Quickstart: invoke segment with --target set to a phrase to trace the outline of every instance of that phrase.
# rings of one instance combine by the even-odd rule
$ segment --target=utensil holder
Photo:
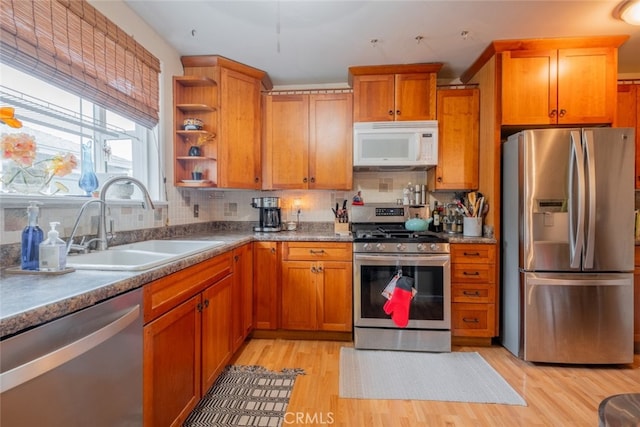
[[[463,236],[474,237],[478,237],[482,236],[482,232],[483,218],[481,217],[463,217]]]
[[[350,234],[349,227],[349,223],[347,222],[340,222],[336,219],[334,223],[334,228],[335,234],[340,235],[348,236]]]

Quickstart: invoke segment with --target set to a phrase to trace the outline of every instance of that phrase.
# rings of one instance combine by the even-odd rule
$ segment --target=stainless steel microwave
[[[437,165],[438,155],[438,124],[436,120],[430,121],[354,122],[354,138],[353,165],[355,170],[425,170]]]

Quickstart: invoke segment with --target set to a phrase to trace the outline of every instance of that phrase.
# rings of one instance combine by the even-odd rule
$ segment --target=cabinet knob
[[[234,261],[237,262],[239,261],[239,256],[237,255],[234,256]]]
[[[468,323],[479,323],[479,319],[477,318],[463,318],[463,322]]]
[[[272,247],[271,249],[270,247],[270,251],[272,254],[276,254],[276,249]]]
[[[311,249],[310,248],[309,252],[314,255],[323,254],[325,253],[324,249],[317,250]]]
[[[554,118],[556,115],[557,111],[554,109],[549,113],[549,116],[550,118]]]
[[[323,271],[323,267],[321,266],[320,265],[317,269],[317,273],[322,273]]]
[[[463,293],[465,296],[480,297],[480,293],[477,291],[463,291]]]
[[[310,180],[311,183],[315,183],[315,177],[311,177]]]
[[[307,183],[308,181],[307,177],[304,177],[303,179],[303,183]]]
[[[443,179],[441,176],[437,178],[437,181],[441,183],[443,180]]]
[[[259,179],[260,181],[259,177],[255,177],[254,180],[255,183],[259,183]]]
[[[393,114],[393,110],[389,110],[388,113],[390,116],[393,116],[394,112]]]
[[[316,267],[314,266],[311,267],[311,272],[313,273],[317,273]]]
[[[480,253],[478,252],[465,252],[467,251],[463,252],[463,255],[466,256],[480,256]]]
[[[206,309],[209,305],[209,301],[210,300],[206,299],[204,301],[204,306]]]
[[[566,115],[566,111],[565,109],[561,109],[559,115],[559,117],[564,117]]]
[[[400,110],[396,110],[396,115],[399,115],[397,116],[401,115],[401,111]]]

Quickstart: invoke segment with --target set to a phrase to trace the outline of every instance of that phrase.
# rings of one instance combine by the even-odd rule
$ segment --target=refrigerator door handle
[[[579,130],[574,130],[570,132],[571,144],[571,153],[569,173],[569,192],[570,202],[568,206],[570,249],[570,267],[576,269],[580,268],[584,243],[584,219],[585,215],[584,208],[585,203],[584,172],[584,156],[581,144],[581,138]],[[577,174],[577,184],[573,179]],[[573,214],[577,210],[577,219]]]
[[[588,189],[588,205],[586,221],[586,236],[584,256],[583,267],[586,269],[592,269],[594,265],[594,249],[595,231],[596,209],[596,184],[594,150],[594,139],[593,130],[585,129],[583,132],[583,145],[585,154],[586,176],[585,182]]]

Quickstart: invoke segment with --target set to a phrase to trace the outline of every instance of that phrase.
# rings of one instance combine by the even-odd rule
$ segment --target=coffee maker
[[[254,227],[253,230],[257,232],[278,232],[282,230],[281,214],[280,201],[279,197],[263,197],[259,198],[252,198],[251,206],[255,208],[259,209],[259,226]]]

